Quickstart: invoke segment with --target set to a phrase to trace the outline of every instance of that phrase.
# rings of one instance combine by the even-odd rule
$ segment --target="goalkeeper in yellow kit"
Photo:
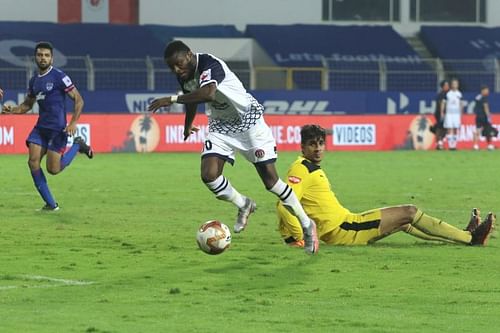
[[[326,130],[317,125],[305,125],[301,130],[301,143],[302,155],[291,166],[287,175],[288,184],[292,187],[300,201],[307,215],[316,222],[317,226],[318,237],[326,243],[334,245],[366,245],[398,231],[403,231],[421,239],[449,242],[468,245],[485,245],[496,217],[490,212],[481,224],[478,209],[473,209],[470,221],[465,230],[461,230],[438,219],[424,213],[414,205],[405,205],[388,207],[370,210],[359,214],[352,213],[340,204],[332,190],[329,180],[320,166],[325,150]],[[279,220],[279,230],[285,242],[293,246],[303,246],[303,237],[301,225],[295,216],[290,213],[281,202],[278,202],[277,209]]]

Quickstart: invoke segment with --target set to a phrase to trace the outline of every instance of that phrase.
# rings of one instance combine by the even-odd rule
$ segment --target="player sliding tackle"
[[[45,204],[41,211],[58,211],[59,207],[50,191],[46,178],[41,167],[41,159],[47,154],[46,165],[47,171],[54,176],[68,167],[78,153],[85,153],[89,159],[93,157],[93,152],[81,137],[75,137],[71,148],[66,152],[68,135],[73,137],[76,133],[77,123],[83,107],[83,99],[75,86],[67,75],[60,70],[52,66],[53,62],[53,49],[51,44],[47,42],[40,42],[35,47],[35,60],[38,70],[29,82],[28,94],[22,104],[14,106],[4,105],[1,113],[8,114],[23,114],[31,110],[36,101],[39,106],[39,116],[36,124],[26,140],[29,151],[29,158],[28,163],[34,183]],[[74,102],[74,109],[71,121],[67,124],[66,119],[65,99],[68,95]],[[0,88],[0,99],[4,96]]]
[[[238,207],[238,214],[234,229],[237,233],[243,231],[247,225],[249,215],[256,210],[256,202],[240,194],[222,174],[226,162],[234,164],[235,152],[240,152],[249,162],[253,163],[267,190],[278,196],[284,207],[297,217],[304,235],[305,251],[312,254],[318,252],[318,241],[315,223],[307,216],[291,188],[279,178],[275,166],[277,157],[275,141],[270,130],[263,117],[264,108],[254,97],[247,93],[241,82],[223,61],[210,54],[192,52],[189,47],[180,41],[173,41],[164,49],[164,60],[173,73],[175,73],[184,93],[178,96],[168,96],[154,100],[148,108],[155,113],[159,108],[169,106],[175,103],[186,104],[186,111],[184,129],[184,141],[197,129],[193,125],[197,110],[197,104],[208,103],[209,133],[203,146],[201,165],[201,177],[206,186],[215,194],[217,199],[231,202]]]
[[[426,214],[413,205],[405,205],[388,207],[370,210],[359,214],[352,213],[340,204],[332,190],[326,175],[320,166],[324,154],[326,134],[325,130],[317,125],[305,125],[301,131],[301,141],[302,155],[291,166],[288,172],[288,182],[301,201],[306,212],[317,223],[319,238],[328,244],[339,245],[365,245],[371,243],[398,231],[403,231],[413,236],[427,240],[449,242],[468,245],[485,245],[495,220],[495,214],[489,213],[484,222],[480,224],[480,218],[478,209],[473,209],[471,219],[465,230],[461,230],[439,219]],[[294,246],[303,246],[303,236],[297,219],[284,208],[282,203],[278,203],[277,210],[279,221],[279,228],[285,243]]]

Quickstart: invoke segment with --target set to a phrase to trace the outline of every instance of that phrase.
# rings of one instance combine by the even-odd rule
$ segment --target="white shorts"
[[[461,114],[459,113],[452,113],[450,114],[446,113],[444,118],[443,127],[447,129],[456,129],[460,128],[461,124]]]
[[[234,165],[235,153],[240,152],[250,163],[273,162],[277,159],[276,142],[269,127],[261,116],[256,124],[246,131],[239,133],[222,134],[215,132],[209,132],[204,144],[202,154],[202,158],[206,156],[217,156]]]

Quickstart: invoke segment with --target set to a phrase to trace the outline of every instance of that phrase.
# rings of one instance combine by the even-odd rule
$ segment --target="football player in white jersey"
[[[447,132],[446,136],[448,141],[448,146],[449,150],[456,150],[457,141],[458,137],[458,130],[461,125],[461,115],[463,111],[463,107],[462,96],[461,92],[458,90],[459,86],[459,81],[456,79],[452,79],[450,85],[451,87],[442,103],[444,103],[444,108],[440,108],[444,111],[444,121],[443,125]]]
[[[226,161],[233,165],[236,152],[240,152],[249,162],[253,163],[267,190],[277,195],[285,207],[298,218],[304,231],[305,252],[312,254],[317,253],[319,245],[315,223],[307,216],[291,187],[280,179],[275,168],[275,162],[277,158],[276,143],[268,126],[263,119],[264,108],[253,96],[248,93],[241,82],[222,60],[210,54],[202,53],[193,53],[187,45],[178,40],[167,44],[164,53],[164,60],[173,73],[175,73],[184,94],[164,97],[153,100],[149,107],[149,111],[156,112],[159,108],[178,103],[185,104],[186,110],[184,132],[184,141],[197,129],[193,125],[197,110],[197,104],[206,103],[209,123],[209,133],[203,147],[201,163],[201,177],[206,186],[216,195],[217,199],[231,202],[238,207],[238,217],[233,231],[239,233],[246,227],[249,215],[256,209],[256,203],[238,192],[222,174]]]

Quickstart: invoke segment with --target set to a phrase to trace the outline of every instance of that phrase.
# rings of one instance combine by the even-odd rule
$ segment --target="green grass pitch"
[[[256,199],[258,207],[246,231],[233,237],[231,249],[221,255],[209,256],[199,251],[194,240],[197,227],[206,220],[218,219],[232,227],[237,211],[230,204],[216,200],[201,182],[199,175],[199,154],[98,154],[92,161],[80,156],[59,176],[47,176],[52,191],[63,210],[56,213],[34,212],[43,205],[33,186],[24,155],[0,156],[0,332],[342,332],[498,332],[500,325],[500,241],[493,237],[485,248],[426,243],[404,234],[395,235],[369,247],[321,247],[318,255],[313,257],[283,245],[276,230],[275,197],[264,189],[253,167],[239,156],[235,167],[226,166],[225,174],[239,191]],[[462,228],[467,224],[471,207],[480,207],[484,216],[490,209],[500,214],[500,153],[496,152],[329,152],[323,165],[341,202],[354,212],[387,205],[413,203],[426,212]],[[283,175],[298,153],[282,153],[278,162],[279,173]]]

